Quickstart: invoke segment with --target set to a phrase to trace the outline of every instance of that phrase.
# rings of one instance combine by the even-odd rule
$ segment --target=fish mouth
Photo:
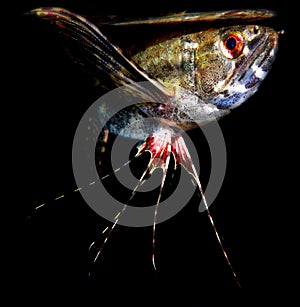
[[[238,79],[240,83],[244,84],[246,90],[251,90],[255,91],[258,87],[261,82],[266,76],[270,70],[273,63],[274,62],[278,47],[278,32],[271,28],[265,27],[264,26],[262,35],[258,43],[253,49],[251,54],[248,59],[244,64],[244,66],[242,69],[243,73]]]

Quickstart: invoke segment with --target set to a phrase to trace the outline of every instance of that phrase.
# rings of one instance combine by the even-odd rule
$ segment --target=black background
[[[221,191],[211,208],[214,219],[244,289],[250,289],[253,294],[260,290],[286,285],[290,280],[285,278],[291,269],[285,259],[293,252],[287,240],[292,231],[288,223],[289,185],[290,178],[287,173],[291,166],[293,144],[291,119],[294,101],[288,100],[287,91],[290,87],[288,69],[290,61],[288,53],[291,36],[287,3],[274,5],[272,1],[235,1],[202,3],[198,1],[166,2],[154,1],[140,5],[130,2],[120,4],[80,1],[75,4],[70,1],[29,1],[15,8],[16,26],[13,36],[12,54],[15,68],[11,82],[13,86],[11,105],[13,114],[15,180],[11,181],[12,192],[7,202],[15,213],[14,224],[18,230],[11,239],[13,265],[11,285],[22,300],[42,305],[50,299],[59,302],[62,297],[73,302],[82,297],[88,302],[95,298],[101,307],[105,301],[146,305],[151,302],[175,302],[184,301],[183,306],[206,306],[204,302],[215,297],[221,291],[239,291],[234,281],[205,213],[198,213],[199,198],[196,194],[187,206],[173,218],[157,226],[157,261],[158,271],[154,272],[151,261],[152,228],[130,228],[119,226],[110,239],[102,255],[95,265],[91,267],[92,254],[88,252],[89,245],[96,238],[103,240],[99,234],[109,223],[100,217],[87,206],[78,194],[71,193],[76,188],[72,173],[71,154],[74,132],[84,111],[98,96],[91,82],[69,58],[53,33],[40,26],[37,21],[23,16],[28,10],[42,6],[60,6],[85,15],[97,15],[116,14],[121,16],[146,15],[152,16],[161,13],[249,8],[267,8],[277,11],[279,16],[272,24],[277,30],[285,29],[285,34],[280,37],[278,56],[271,71],[255,95],[220,122],[226,143],[228,156],[226,176]],[[37,211],[33,208],[44,202],[50,204]],[[197,147],[197,130],[190,133]],[[66,198],[55,202],[54,198],[64,193]],[[142,299],[137,298],[138,293],[143,295]],[[93,274],[88,278],[90,269]]]

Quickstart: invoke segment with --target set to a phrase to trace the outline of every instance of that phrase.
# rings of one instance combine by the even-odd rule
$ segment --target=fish
[[[127,138],[137,140],[135,159],[146,153],[150,153],[150,158],[128,200],[114,217],[106,238],[96,254],[94,261],[98,258],[116,225],[122,221],[131,201],[148,178],[152,176],[157,169],[161,169],[163,173],[153,215],[152,250],[152,263],[155,270],[155,232],[162,193],[172,156],[175,162],[175,168],[180,165],[195,180],[211,225],[226,261],[238,286],[241,286],[210,212],[204,191],[200,182],[198,173],[183,135],[187,131],[210,124],[221,119],[250,98],[258,89],[272,67],[278,48],[279,32],[269,27],[258,25],[257,21],[274,17],[275,13],[268,10],[244,10],[218,11],[203,13],[182,13],[139,20],[105,21],[94,23],[90,19],[63,8],[51,7],[43,7],[32,10],[28,13],[50,24],[58,31],[66,49],[75,62],[91,74],[99,86],[106,89],[126,87],[122,93],[125,102],[125,96],[137,98],[140,102],[125,106],[120,103],[115,111],[112,103],[108,102],[97,108],[98,137],[95,145],[98,166],[101,165],[101,152],[105,151],[105,145],[109,135],[121,136]],[[129,32],[138,27],[143,28],[159,27],[160,33],[142,43],[119,40],[121,47],[112,41],[118,33]],[[211,23],[216,23],[219,27],[212,27]],[[185,30],[177,30],[184,25]],[[108,176],[99,176],[102,180]],[[122,166],[128,165],[129,161]],[[166,26],[166,30],[161,29]]]

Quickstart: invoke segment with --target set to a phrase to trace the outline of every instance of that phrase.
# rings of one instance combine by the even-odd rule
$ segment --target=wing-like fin
[[[85,18],[79,15],[62,8],[51,7],[49,8],[40,8],[30,11],[29,14],[33,14],[55,26],[64,42],[66,48],[75,61],[84,66],[84,69],[90,72],[96,79],[101,80],[103,76],[107,76],[118,86],[143,81],[149,81],[153,87],[153,91],[147,88],[147,94],[149,99],[162,100],[173,94],[160,83],[152,79],[132,62],[123,55],[119,48],[112,44],[104,34],[99,29],[99,28]]]
[[[234,10],[222,11],[200,12],[194,12],[192,13],[184,12],[158,17],[152,17],[145,19],[139,19],[132,21],[114,21],[106,22],[111,25],[118,26],[141,25],[153,25],[157,24],[161,25],[166,24],[180,24],[182,25],[190,23],[209,23],[217,21],[219,22],[222,21],[224,22],[233,21],[245,22],[261,20],[274,17],[277,14],[273,11],[265,9],[258,9],[254,10]]]

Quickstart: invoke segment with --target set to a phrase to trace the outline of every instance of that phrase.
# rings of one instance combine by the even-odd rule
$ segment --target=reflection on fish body
[[[105,124],[105,129],[101,133],[97,143],[102,144],[106,142],[109,133],[143,141],[138,148],[135,158],[148,151],[151,157],[146,169],[132,193],[130,200],[134,197],[139,187],[145,182],[146,174],[152,174],[158,167],[164,171],[153,221],[153,252],[152,259],[154,267],[155,230],[157,211],[171,155],[175,158],[175,164],[183,166],[185,170],[193,176],[202,195],[210,221],[227,262],[239,286],[239,281],[223,245],[208,208],[198,175],[182,136],[182,132],[198,127],[222,117],[241,104],[254,94],[269,71],[276,55],[278,40],[278,33],[270,28],[253,24],[245,24],[215,28],[207,27],[208,22],[218,20],[244,23],[272,17],[273,13],[266,10],[215,12],[199,14],[181,14],[134,22],[110,22],[103,26],[113,28],[143,25],[159,25],[173,23],[205,23],[205,29],[195,32],[167,36],[159,41],[127,56],[104,35],[101,26],[97,26],[81,16],[60,8],[39,8],[30,12],[51,23],[58,29],[71,56],[103,84],[103,77],[108,78],[116,86],[129,85],[131,95],[140,96],[145,103],[128,107],[115,114],[111,111],[109,104],[99,110],[99,122],[102,115],[114,114]],[[128,205],[126,202],[123,209],[115,218],[105,243]],[[130,87],[130,85],[141,81],[148,81],[149,86],[138,85]],[[104,243],[95,258],[96,260],[103,247]],[[150,117],[154,121],[145,121]],[[131,124],[139,122],[139,126]]]

